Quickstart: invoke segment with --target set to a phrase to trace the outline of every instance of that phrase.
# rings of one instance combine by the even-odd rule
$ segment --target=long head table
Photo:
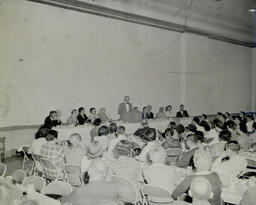
[[[89,124],[84,125],[75,127],[67,126],[61,126],[54,128],[58,133],[58,138],[60,141],[64,140],[68,140],[71,134],[76,133],[80,134],[82,138],[82,141],[83,145],[87,146],[90,144],[91,140],[90,132],[93,127],[93,125]],[[162,119],[156,120],[156,119],[148,121],[149,127],[154,128],[162,132],[167,128],[170,121],[177,121],[177,118],[173,118],[169,119]],[[121,125],[125,127],[126,131],[126,134],[133,134],[139,127],[140,129],[141,124],[137,122],[138,123],[127,123],[120,121],[115,121],[115,122],[119,127]],[[188,118],[183,118],[179,119],[181,124],[185,125],[186,126],[190,123],[192,119],[190,117]],[[107,126],[110,124],[106,124]]]

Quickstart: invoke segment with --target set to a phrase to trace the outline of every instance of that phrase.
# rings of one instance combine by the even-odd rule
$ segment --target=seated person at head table
[[[239,155],[240,147],[239,143],[236,141],[230,141],[226,143],[225,147],[225,151],[221,153],[217,159],[214,162],[211,169],[214,172],[218,173],[218,175],[219,175],[223,185],[227,186],[231,185],[234,180],[238,177],[239,173],[246,169],[247,165],[247,160],[243,157]]]
[[[189,194],[192,198],[192,204],[184,201],[175,201],[171,204],[174,205],[212,205],[207,201],[213,196],[212,187],[209,181],[204,177],[196,177],[191,183],[189,190]]]
[[[109,119],[106,114],[106,108],[103,107],[99,109],[99,112],[96,116],[96,118],[100,118],[103,124],[104,123],[105,123],[109,121]]]
[[[78,110],[79,114],[77,115],[77,119],[79,123],[79,125],[82,125],[88,122],[88,118],[85,113],[85,108],[84,107],[80,107]]]
[[[149,105],[147,106],[148,110],[147,108],[148,115],[148,119],[154,119],[154,115],[152,111],[152,105]]]
[[[165,113],[166,117],[170,118],[173,117],[172,111],[172,107],[173,106],[169,105],[165,107]]]
[[[112,182],[108,182],[106,181],[106,177],[108,170],[107,166],[106,165],[102,160],[98,159],[97,159],[93,161],[88,170],[88,174],[85,180],[85,185],[82,187],[75,187],[72,193],[64,198],[62,201],[63,205],[67,204],[78,205],[98,205],[107,204],[112,202],[116,202],[116,203],[120,201],[120,198],[118,190],[118,185]]]
[[[58,132],[54,130],[49,130],[49,132],[47,134],[46,139],[47,143],[42,146],[40,152],[40,156],[43,158],[50,159],[57,168],[57,170],[48,168],[46,173],[45,171],[44,173],[47,178],[54,179],[58,176],[62,177],[63,178],[64,176],[63,169],[62,169],[65,162],[65,158],[66,150],[58,144],[57,143]]]
[[[144,106],[146,107],[143,107],[142,115],[142,119],[150,119],[149,112],[148,111],[148,107]]]
[[[194,158],[193,157],[194,165],[196,170],[194,174],[193,172],[192,175],[188,175],[176,188],[173,192],[173,198],[176,199],[184,193],[188,191],[192,181],[199,176],[204,177],[209,181],[212,187],[213,196],[210,200],[209,198],[209,203],[213,205],[221,204],[221,190],[222,184],[219,177],[217,173],[209,171],[211,167],[212,163],[212,159],[209,153],[208,153],[202,149],[195,151]]]
[[[81,142],[81,138],[80,134],[76,133],[74,133],[70,135],[68,142],[67,149],[66,160],[66,164],[75,164],[80,166],[81,160],[84,156],[86,154],[87,150],[86,148],[82,147]]]
[[[124,102],[120,103],[118,109],[118,115],[120,116],[120,120],[124,120],[124,114],[128,112],[131,112],[132,110],[132,104],[128,101],[130,100],[129,96],[125,96],[124,98]]]
[[[189,117],[189,115],[187,111],[188,110],[184,110],[184,105],[180,105],[180,110],[181,111],[177,112],[176,117],[180,117],[181,118],[185,117]]]
[[[166,119],[169,118],[165,115],[164,111],[164,107],[160,107],[159,110],[160,111],[156,113],[156,119]]]
[[[91,109],[90,107],[90,114],[88,116],[89,121],[92,123],[95,121],[96,117],[96,108],[92,107]]]
[[[67,125],[71,125],[76,126],[79,124],[78,119],[77,121],[78,111],[75,109],[73,109],[70,116],[67,120]]]
[[[49,116],[46,117],[44,123],[44,127],[47,127],[51,129],[53,127],[57,127],[55,126],[61,125],[61,121],[59,121],[57,114],[57,112],[55,111],[50,111]]]
[[[177,168],[176,166],[169,166],[165,164],[165,163],[167,156],[166,151],[161,147],[152,147],[149,152],[149,159],[152,163],[151,165],[143,170],[143,174],[144,178],[147,183],[147,184],[163,188],[167,190],[171,193],[172,193],[176,185],[176,183],[180,182],[179,177],[176,172]]]

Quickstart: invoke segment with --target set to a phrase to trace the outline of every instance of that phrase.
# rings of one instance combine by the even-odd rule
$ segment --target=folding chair
[[[172,197],[172,194],[168,191],[162,188],[150,185],[145,185],[141,187],[141,193],[143,198],[142,201],[142,205],[146,205],[163,204],[170,204],[174,201]]]
[[[27,186],[30,184],[33,184],[34,188],[34,190],[40,192],[38,193],[42,193],[44,191],[46,184],[45,179],[41,177],[37,176],[31,176],[27,177],[23,180],[22,185],[26,187]]]
[[[79,165],[73,164],[65,164],[63,167],[64,172],[65,174],[65,178],[67,181],[68,182],[73,186],[83,186],[83,181],[81,173],[81,167]]]
[[[57,168],[55,164],[50,160],[45,158],[41,158],[40,161],[44,172],[43,173],[43,177],[51,181],[58,180],[63,180],[63,173],[59,173],[63,171],[61,168],[61,170]]]
[[[255,169],[256,171],[256,161],[252,159],[246,159],[247,161],[247,168],[251,169]]]
[[[29,148],[29,146],[22,146],[22,151],[24,155],[22,166],[22,170],[25,171],[28,175],[32,175],[34,168],[34,161],[28,157],[27,153]]]
[[[126,195],[121,197],[125,202],[129,202],[134,204],[136,205],[140,203],[140,200],[139,191],[136,187],[134,183],[129,179],[125,177],[114,175],[111,177],[111,181],[115,183],[119,186],[119,189],[120,193],[124,193]]]
[[[0,162],[0,176],[4,177],[6,173],[7,169],[7,165],[3,163]]]
[[[43,169],[41,163],[41,157],[39,155],[35,154],[31,154],[35,164],[33,172],[34,174],[37,173],[42,173],[43,176]]]
[[[43,193],[48,196],[56,199],[61,198],[61,197],[69,195],[73,190],[72,186],[69,183],[60,181],[52,181],[54,182],[50,182],[45,188]]]
[[[26,176],[26,174],[23,170],[17,169],[19,170],[15,170],[12,174],[11,177],[16,183],[21,184],[22,184],[22,183]]]

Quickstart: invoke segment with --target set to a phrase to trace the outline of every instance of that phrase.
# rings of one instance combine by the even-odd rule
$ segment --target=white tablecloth
[[[64,140],[68,140],[71,134],[76,133],[80,134],[82,138],[82,144],[86,146],[88,146],[89,145],[91,141],[90,132],[93,127],[93,125],[88,124],[84,125],[75,127],[67,126],[56,127],[55,130],[58,131],[58,138],[60,141]],[[154,128],[162,132],[167,128],[170,121],[174,121],[176,119],[174,118],[170,119],[160,119],[156,120],[156,119],[148,121],[149,125],[149,127]],[[126,134],[132,134],[142,125],[139,123],[127,123],[120,121],[116,121],[117,126],[123,125],[124,126],[126,130]],[[191,122],[191,118],[181,118],[180,121],[184,126],[186,126]]]

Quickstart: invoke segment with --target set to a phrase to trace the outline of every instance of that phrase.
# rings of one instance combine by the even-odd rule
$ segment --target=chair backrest
[[[19,170],[15,170],[12,174],[11,176],[14,181],[19,184],[22,184],[23,180],[26,178],[26,174],[23,170],[17,169]]]
[[[55,181],[51,182],[45,187],[44,192],[45,195],[55,195],[66,196],[70,194],[73,190],[72,186],[69,183],[60,181]]]
[[[256,161],[252,159],[246,159],[247,161],[247,168],[254,169],[256,169]]]
[[[46,184],[45,179],[41,177],[37,176],[28,176],[30,177],[26,177],[23,181],[22,185],[25,186],[30,185],[28,184],[33,184],[35,190],[41,193],[44,191]]]
[[[46,178],[53,180],[58,179],[59,175],[58,177],[58,170],[55,164],[50,160],[45,158],[42,158],[40,159],[43,170]],[[54,172],[54,176],[52,173],[49,172]],[[55,174],[56,172],[56,176]]]
[[[44,172],[43,171],[43,169],[41,163],[41,159],[40,155],[35,154],[31,154],[33,159],[35,163],[35,170],[34,171]]]
[[[124,194],[126,194],[125,198],[126,202],[130,202],[136,204],[136,203],[139,199],[139,192],[136,187],[134,183],[129,179],[125,177],[114,175],[111,177],[111,181],[115,183],[119,186],[119,191],[123,192],[127,192]],[[124,189],[123,190],[123,191],[120,190]]]
[[[0,176],[5,176],[7,169],[7,165],[3,163],[0,162]]]
[[[81,174],[81,169],[80,165],[72,164],[65,164],[63,167],[66,179],[71,185],[76,186],[82,186],[83,184],[83,182]]]
[[[31,175],[33,171],[34,167],[34,161],[30,158],[32,157],[28,157],[27,153],[29,148],[29,146],[25,145],[23,146],[22,147],[22,151],[24,155],[22,166],[22,170],[26,172],[29,175]]]
[[[143,198],[143,203],[144,205],[146,200],[149,203],[147,204],[153,203],[162,204],[171,203],[173,200],[172,196],[170,192],[162,188],[151,185],[145,185],[141,187],[141,191]]]

